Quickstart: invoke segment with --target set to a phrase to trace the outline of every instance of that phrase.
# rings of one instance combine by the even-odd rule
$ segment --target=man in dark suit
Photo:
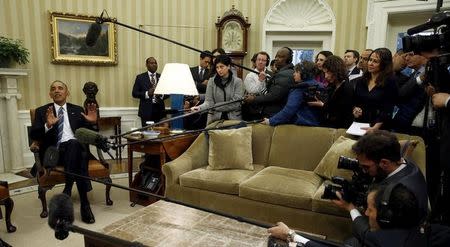
[[[200,55],[199,66],[195,66],[190,68],[193,78],[196,84],[197,89],[200,95],[201,94],[205,94],[207,85],[209,79],[210,73],[209,65],[210,65],[212,59],[211,52],[207,50],[204,50]]]
[[[41,142],[40,157],[43,158],[46,151],[50,146],[56,146],[59,153],[59,164],[63,164],[66,171],[84,176],[88,176],[88,162],[89,152],[86,145],[79,143],[74,136],[75,131],[80,128],[92,128],[97,120],[97,110],[95,104],[88,104],[87,114],[84,113],[84,109],[80,106],[72,104],[66,102],[69,92],[66,84],[61,81],[56,80],[51,84],[49,95],[53,100],[53,102],[36,109],[36,114],[35,121],[30,132],[30,138]],[[66,176],[65,183],[64,193],[70,196],[74,180],[76,182],[80,198],[82,220],[87,223],[94,223],[95,219],[90,207],[87,194],[92,188],[89,180],[82,179]]]
[[[362,70],[360,70],[357,66],[357,65],[359,61],[359,52],[355,50],[346,50],[346,51],[344,55],[344,62],[347,68],[348,72],[349,80],[362,76]]]
[[[154,57],[150,57],[146,59],[146,66],[148,71],[138,75],[136,77],[132,92],[132,96],[135,98],[140,99],[138,112],[138,116],[141,118],[141,122],[142,126],[145,126],[147,121],[151,121],[158,122],[165,116],[165,112],[164,97],[160,95],[155,95],[154,92],[157,84],[159,80],[160,74],[156,73],[158,66],[156,59]]]
[[[207,85],[211,75],[210,70],[210,66],[212,59],[212,53],[207,50],[200,53],[199,65],[190,68],[191,73],[196,85],[196,87],[200,95],[198,96],[184,96],[184,108],[189,109],[192,107],[202,104],[204,100],[204,95],[206,92]],[[200,129],[205,128],[207,120],[207,114],[201,114],[199,115],[194,115],[184,118],[184,128],[188,130]],[[212,69],[215,70],[215,68]]]

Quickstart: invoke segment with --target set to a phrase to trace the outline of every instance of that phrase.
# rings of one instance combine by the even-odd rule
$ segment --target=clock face
[[[243,51],[243,30],[241,27],[240,23],[236,21],[228,21],[223,28],[222,35],[222,47],[225,51],[229,52],[234,51]]]

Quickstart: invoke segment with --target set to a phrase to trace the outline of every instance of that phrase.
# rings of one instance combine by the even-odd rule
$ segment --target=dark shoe
[[[95,219],[91,209],[89,205],[89,204],[85,205],[81,205],[80,211],[81,215],[82,221],[88,224],[92,224],[95,223]]]

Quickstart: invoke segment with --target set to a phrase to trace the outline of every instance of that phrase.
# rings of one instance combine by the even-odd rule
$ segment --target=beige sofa
[[[328,128],[285,125],[274,127],[258,124],[252,126],[252,149],[254,170],[208,170],[204,168],[208,165],[208,146],[204,134],[200,135],[184,154],[163,166],[163,172],[166,177],[166,197],[211,209],[217,210],[271,224],[281,221],[298,230],[321,235],[331,240],[342,241],[351,235],[351,223],[347,212],[338,209],[328,201],[320,198],[323,192],[325,180],[313,172],[315,168],[337,138],[345,134],[345,130]],[[425,148],[421,137],[400,135],[398,139],[412,139],[420,141],[410,157],[424,172],[425,162]]]

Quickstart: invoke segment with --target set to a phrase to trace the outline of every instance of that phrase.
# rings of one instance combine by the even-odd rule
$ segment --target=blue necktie
[[[64,111],[63,107],[60,107],[58,111],[58,116],[59,120],[57,124],[57,129],[58,133],[57,138],[57,146],[58,148],[60,144],[62,139],[63,134],[64,120]]]

